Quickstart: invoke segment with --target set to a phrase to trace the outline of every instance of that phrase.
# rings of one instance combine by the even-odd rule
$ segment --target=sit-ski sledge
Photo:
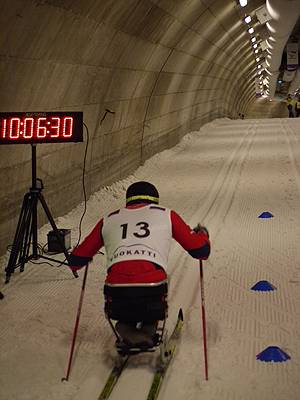
[[[166,321],[168,314],[168,305],[167,301],[168,291],[168,279],[165,280],[157,283],[133,284],[113,284],[105,283],[104,287],[105,307],[105,315],[116,337],[115,346],[118,356],[113,369],[98,400],[103,400],[108,398],[111,392],[123,370],[130,356],[136,355],[140,353],[154,352],[160,347],[160,354],[154,376],[147,400],[156,400],[162,380],[173,356],[181,331],[183,320],[182,310],[180,309],[176,325],[169,339],[167,336]],[[150,323],[157,320],[157,329],[153,347],[147,348],[131,347],[126,344],[120,336],[115,328],[114,321],[119,321],[121,320],[133,323]]]

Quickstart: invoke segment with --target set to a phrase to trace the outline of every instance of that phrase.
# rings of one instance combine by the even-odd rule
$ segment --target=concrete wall
[[[83,111],[84,121],[89,131],[89,144],[86,169],[86,184],[88,196],[102,187],[127,176],[154,154],[176,144],[187,132],[198,129],[204,124],[216,118],[226,117],[235,118],[239,112],[244,113],[254,99],[254,80],[252,70],[256,63],[243,20],[244,11],[232,0],[0,0],[1,27],[0,44],[0,111]],[[38,145],[38,178],[42,179],[45,187],[44,196],[54,217],[65,213],[83,200],[81,185],[83,160],[86,143]],[[2,145],[0,149],[1,212],[0,217],[0,254],[12,242],[23,196],[31,186],[31,149],[29,145]],[[264,4],[263,0],[252,0],[247,13]],[[116,113],[107,115],[101,125],[106,108]],[[39,225],[46,220],[40,214]]]

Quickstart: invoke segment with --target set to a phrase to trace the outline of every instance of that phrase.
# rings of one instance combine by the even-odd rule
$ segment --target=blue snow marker
[[[276,286],[275,288],[272,284],[267,281],[260,281],[254,285],[251,289],[251,290],[258,291],[271,291],[276,290]]]
[[[271,213],[267,212],[263,212],[258,218],[273,218],[274,217]]]
[[[287,354],[277,347],[271,346],[262,351],[261,353],[256,356],[256,359],[261,361],[268,362],[274,361],[275,362],[284,362],[290,359],[291,359],[291,357],[287,355]]]

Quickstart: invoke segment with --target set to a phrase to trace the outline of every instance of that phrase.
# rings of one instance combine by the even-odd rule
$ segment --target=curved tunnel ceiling
[[[236,81],[231,83],[236,86],[236,90],[243,90],[243,101],[237,98],[242,104],[243,110],[252,101],[256,88],[254,79],[257,74],[251,39],[255,37],[258,48],[258,56],[262,65],[262,77],[270,80],[264,82],[269,88],[269,97],[273,97],[276,90],[277,77],[282,78],[284,66],[281,62],[282,53],[287,50],[285,46],[299,17],[299,0],[266,0],[248,0],[246,7],[241,7],[238,0],[186,0],[180,1],[158,0],[109,0],[105,1],[87,0],[3,0],[1,13],[4,29],[1,35],[1,50],[4,87],[6,94],[0,104],[2,110],[30,107],[26,92],[22,103],[15,98],[12,105],[10,89],[20,85],[26,90],[35,91],[41,87],[41,83],[32,83],[18,71],[13,70],[18,62],[47,62],[82,65],[91,65],[104,68],[117,68],[154,71],[160,83],[163,78],[157,75],[170,73],[177,74],[198,75],[198,81],[189,83],[196,88],[202,86],[200,76],[208,76],[228,81],[228,77],[235,77]],[[31,75],[36,73],[39,80],[45,78],[38,75],[37,66],[30,72],[27,64],[24,72]],[[57,108],[63,104],[45,102],[44,107]],[[243,20],[246,15],[252,19],[248,26]],[[247,31],[249,27],[255,28],[251,36]],[[289,41],[295,42],[295,34]],[[264,17],[263,9],[269,17]],[[268,45],[260,46],[261,42]]]
[[[251,40],[255,37],[261,62],[266,55],[261,45],[267,36],[266,22],[259,20],[257,12],[266,6],[265,0],[248,0],[246,7],[241,7],[237,0],[3,0],[0,4],[1,32],[0,37],[0,111],[45,111],[62,110],[83,111],[85,124],[89,127],[90,141],[86,171],[88,196],[104,186],[129,175],[154,154],[175,145],[188,132],[199,129],[202,125],[217,118],[237,118],[239,112],[244,114],[262,90],[258,83],[257,56]],[[82,160],[77,156],[82,150],[78,143],[71,146],[40,146],[38,162],[54,215],[66,212],[83,200],[79,191],[82,174]],[[2,204],[10,203],[9,211],[5,208],[1,211],[4,222],[0,231],[0,249],[12,219],[16,218],[20,197],[30,184],[18,170],[29,171],[30,159],[22,147],[15,146],[13,153],[0,145],[0,182],[7,183],[0,199]],[[64,202],[58,201],[57,192],[64,186]],[[268,0],[289,4],[296,0]],[[115,111],[102,120],[106,109]],[[246,14],[252,18],[248,25],[244,20]],[[255,30],[248,34],[249,26]]]
[[[294,93],[297,89],[297,87],[293,90],[296,80],[294,80],[295,72],[298,67],[298,57],[299,25],[298,21],[300,13],[300,1],[296,0],[290,0],[286,1],[278,0],[266,0],[266,10],[270,17],[266,24],[267,37],[265,41],[267,46],[266,47],[265,58],[266,66],[265,70],[269,76],[267,76],[268,80],[268,94],[271,100],[275,97],[275,93],[278,89],[282,94],[285,94],[292,89]],[[291,48],[292,52],[287,48],[291,43],[295,43],[295,48]],[[278,81],[289,83],[278,87]],[[291,61],[287,55],[293,55],[294,61]]]
[[[54,81],[55,89],[67,90],[74,99],[61,98],[62,94],[56,92],[51,102],[43,101],[42,107],[55,108],[78,102],[77,96],[72,87],[66,87],[70,71],[59,67],[63,65],[78,65],[77,75],[86,66],[101,68],[109,68],[150,72],[141,78],[152,82],[143,84],[137,90],[155,90],[155,83],[164,79],[161,75],[172,74],[172,85],[174,91],[185,85],[183,76],[194,78],[188,83],[196,89],[203,86],[203,77],[208,77],[205,86],[215,85],[220,87],[220,80],[228,82],[234,77],[230,84],[236,87],[235,92],[240,91],[242,84],[245,106],[253,99],[254,82],[252,69],[255,65],[254,57],[243,17],[245,12],[255,18],[255,11],[263,5],[265,1],[253,0],[242,10],[237,1],[227,0],[192,0],[178,1],[160,0],[156,1],[142,0],[26,0],[20,1],[10,0],[5,2],[2,11],[4,31],[2,35],[1,54],[4,58],[4,88],[6,94],[1,102],[1,110],[32,108],[32,94],[41,101],[42,81],[31,82],[32,77],[41,80],[45,78],[39,69],[45,68],[45,63],[52,63],[56,73],[62,73],[60,87]],[[120,92],[124,83],[119,86],[119,81],[103,82],[111,92],[102,100],[114,101],[117,95],[112,85],[117,84]],[[12,96],[12,91],[21,86],[25,92],[22,99]],[[234,95],[234,100],[239,102],[239,95]],[[47,87],[46,97],[52,91]],[[124,80],[132,74],[124,74]],[[30,62],[43,65],[28,65]],[[91,88],[81,89],[86,92]],[[58,78],[50,76],[53,81]]]

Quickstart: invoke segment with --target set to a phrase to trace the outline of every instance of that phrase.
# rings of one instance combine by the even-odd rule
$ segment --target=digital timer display
[[[48,143],[61,142],[83,142],[83,112],[27,112],[23,113],[13,112],[11,113],[0,113],[0,144]]]

